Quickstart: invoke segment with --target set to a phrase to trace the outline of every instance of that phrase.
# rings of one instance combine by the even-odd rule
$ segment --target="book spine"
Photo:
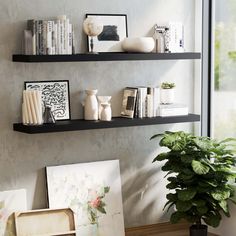
[[[64,23],[63,22],[65,21],[61,20],[60,23],[60,34],[61,32],[60,37],[60,54],[64,54]]]
[[[69,32],[68,30],[69,34],[69,41],[68,50],[68,54],[70,54],[70,56],[73,52],[73,29],[72,24],[69,24]]]
[[[64,44],[64,46],[65,54],[69,54],[69,28],[70,22],[69,24],[69,19],[66,19],[65,22],[65,36],[64,41],[65,39]]]
[[[30,54],[35,55],[36,55],[36,23],[34,19],[30,20],[28,20],[27,23],[27,28],[30,32],[31,30],[32,38],[32,49]]]
[[[24,35],[23,50],[25,55],[31,55],[32,53],[32,34],[30,30],[24,30]]]
[[[153,113],[153,88],[148,87],[150,88],[148,88],[147,97],[147,117],[150,118],[154,116]]]
[[[39,55],[43,55],[43,21],[41,20],[39,21],[38,22],[38,47]]]
[[[57,43],[57,25],[53,20],[53,24],[52,39],[52,54],[54,55],[58,53],[56,53],[57,47],[56,49]]]
[[[47,25],[46,40],[46,54],[48,55],[52,55],[52,28],[53,26],[52,21],[47,21]]]
[[[43,55],[47,55],[47,21],[43,21],[43,25],[42,32],[43,38],[42,36],[43,39],[43,43],[42,44],[43,48],[42,46]]]
[[[159,110],[160,98],[160,89],[158,88],[154,88],[153,93],[153,107],[154,115],[153,113],[154,117],[155,117],[159,115],[159,111],[157,110]]]

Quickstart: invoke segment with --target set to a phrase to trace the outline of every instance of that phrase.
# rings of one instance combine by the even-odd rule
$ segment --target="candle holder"
[[[103,25],[102,24],[99,20],[92,17],[91,17],[84,19],[83,28],[85,33],[89,38],[90,49],[89,53],[93,54],[97,54],[96,50],[95,52],[94,49],[94,37],[95,37],[102,33],[103,29]]]

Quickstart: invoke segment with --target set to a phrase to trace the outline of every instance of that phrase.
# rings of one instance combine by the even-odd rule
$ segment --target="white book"
[[[54,21],[53,23],[53,27],[52,36],[52,54],[55,55],[56,54],[56,50],[57,38],[57,25]]]
[[[32,53],[33,41],[32,36],[32,32],[29,30],[24,30],[24,35],[23,50],[25,55],[31,55]]]
[[[159,112],[160,98],[160,89],[159,87],[155,87],[154,89],[153,87],[153,113],[154,113],[153,115],[154,117],[159,116]]]
[[[60,22],[60,46],[59,50],[60,54],[66,54],[65,47],[65,26],[66,16],[64,15],[60,16],[57,17],[57,18]]]
[[[69,54],[69,26],[70,22],[69,24],[69,19],[67,19],[64,21],[65,27],[64,25],[65,29],[65,32],[64,45],[65,54]]]
[[[147,117],[149,118],[154,117],[153,102],[153,88],[149,87],[147,89],[146,107],[147,109]]]
[[[61,31],[60,20],[58,20],[60,19],[56,20],[57,30],[57,34],[56,49],[56,54],[59,55],[61,54],[61,40],[60,39],[61,35]]]
[[[161,104],[159,108],[160,114],[161,117],[174,116],[181,116],[188,115],[189,111],[188,107],[185,105],[181,104],[177,104],[163,105]]]
[[[169,50],[172,52],[184,52],[184,28],[182,23],[180,22],[169,22],[170,39],[169,44]]]
[[[70,54],[71,55],[73,51],[73,29],[72,24],[69,24],[69,28],[68,33],[69,37],[68,54]]]
[[[47,21],[47,34],[46,47],[47,55],[52,55],[52,37],[53,25],[53,21]]]

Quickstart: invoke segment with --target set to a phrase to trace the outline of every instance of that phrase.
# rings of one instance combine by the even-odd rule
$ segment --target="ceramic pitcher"
[[[97,91],[98,90],[87,90],[85,91],[87,96],[86,97],[84,105],[84,119],[87,120],[98,120],[98,102],[96,97]]]

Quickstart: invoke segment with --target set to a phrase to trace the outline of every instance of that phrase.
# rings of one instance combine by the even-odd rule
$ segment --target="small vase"
[[[99,119],[101,119],[102,105],[100,104],[105,103],[110,103],[112,97],[110,96],[97,96],[98,102],[99,106],[98,104],[99,108]]]
[[[164,104],[170,104],[174,103],[174,98],[175,98],[174,94],[175,90],[173,89],[161,89],[161,103]]]
[[[98,102],[96,97],[97,91],[98,90],[86,90],[87,98],[86,96],[84,107],[84,119],[87,120],[98,120]]]
[[[208,234],[208,229],[207,225],[192,225],[190,228],[190,236],[207,236]]]
[[[112,116],[111,105],[108,103],[102,103],[101,106],[102,104],[101,119],[103,121],[110,121],[112,120]]]

